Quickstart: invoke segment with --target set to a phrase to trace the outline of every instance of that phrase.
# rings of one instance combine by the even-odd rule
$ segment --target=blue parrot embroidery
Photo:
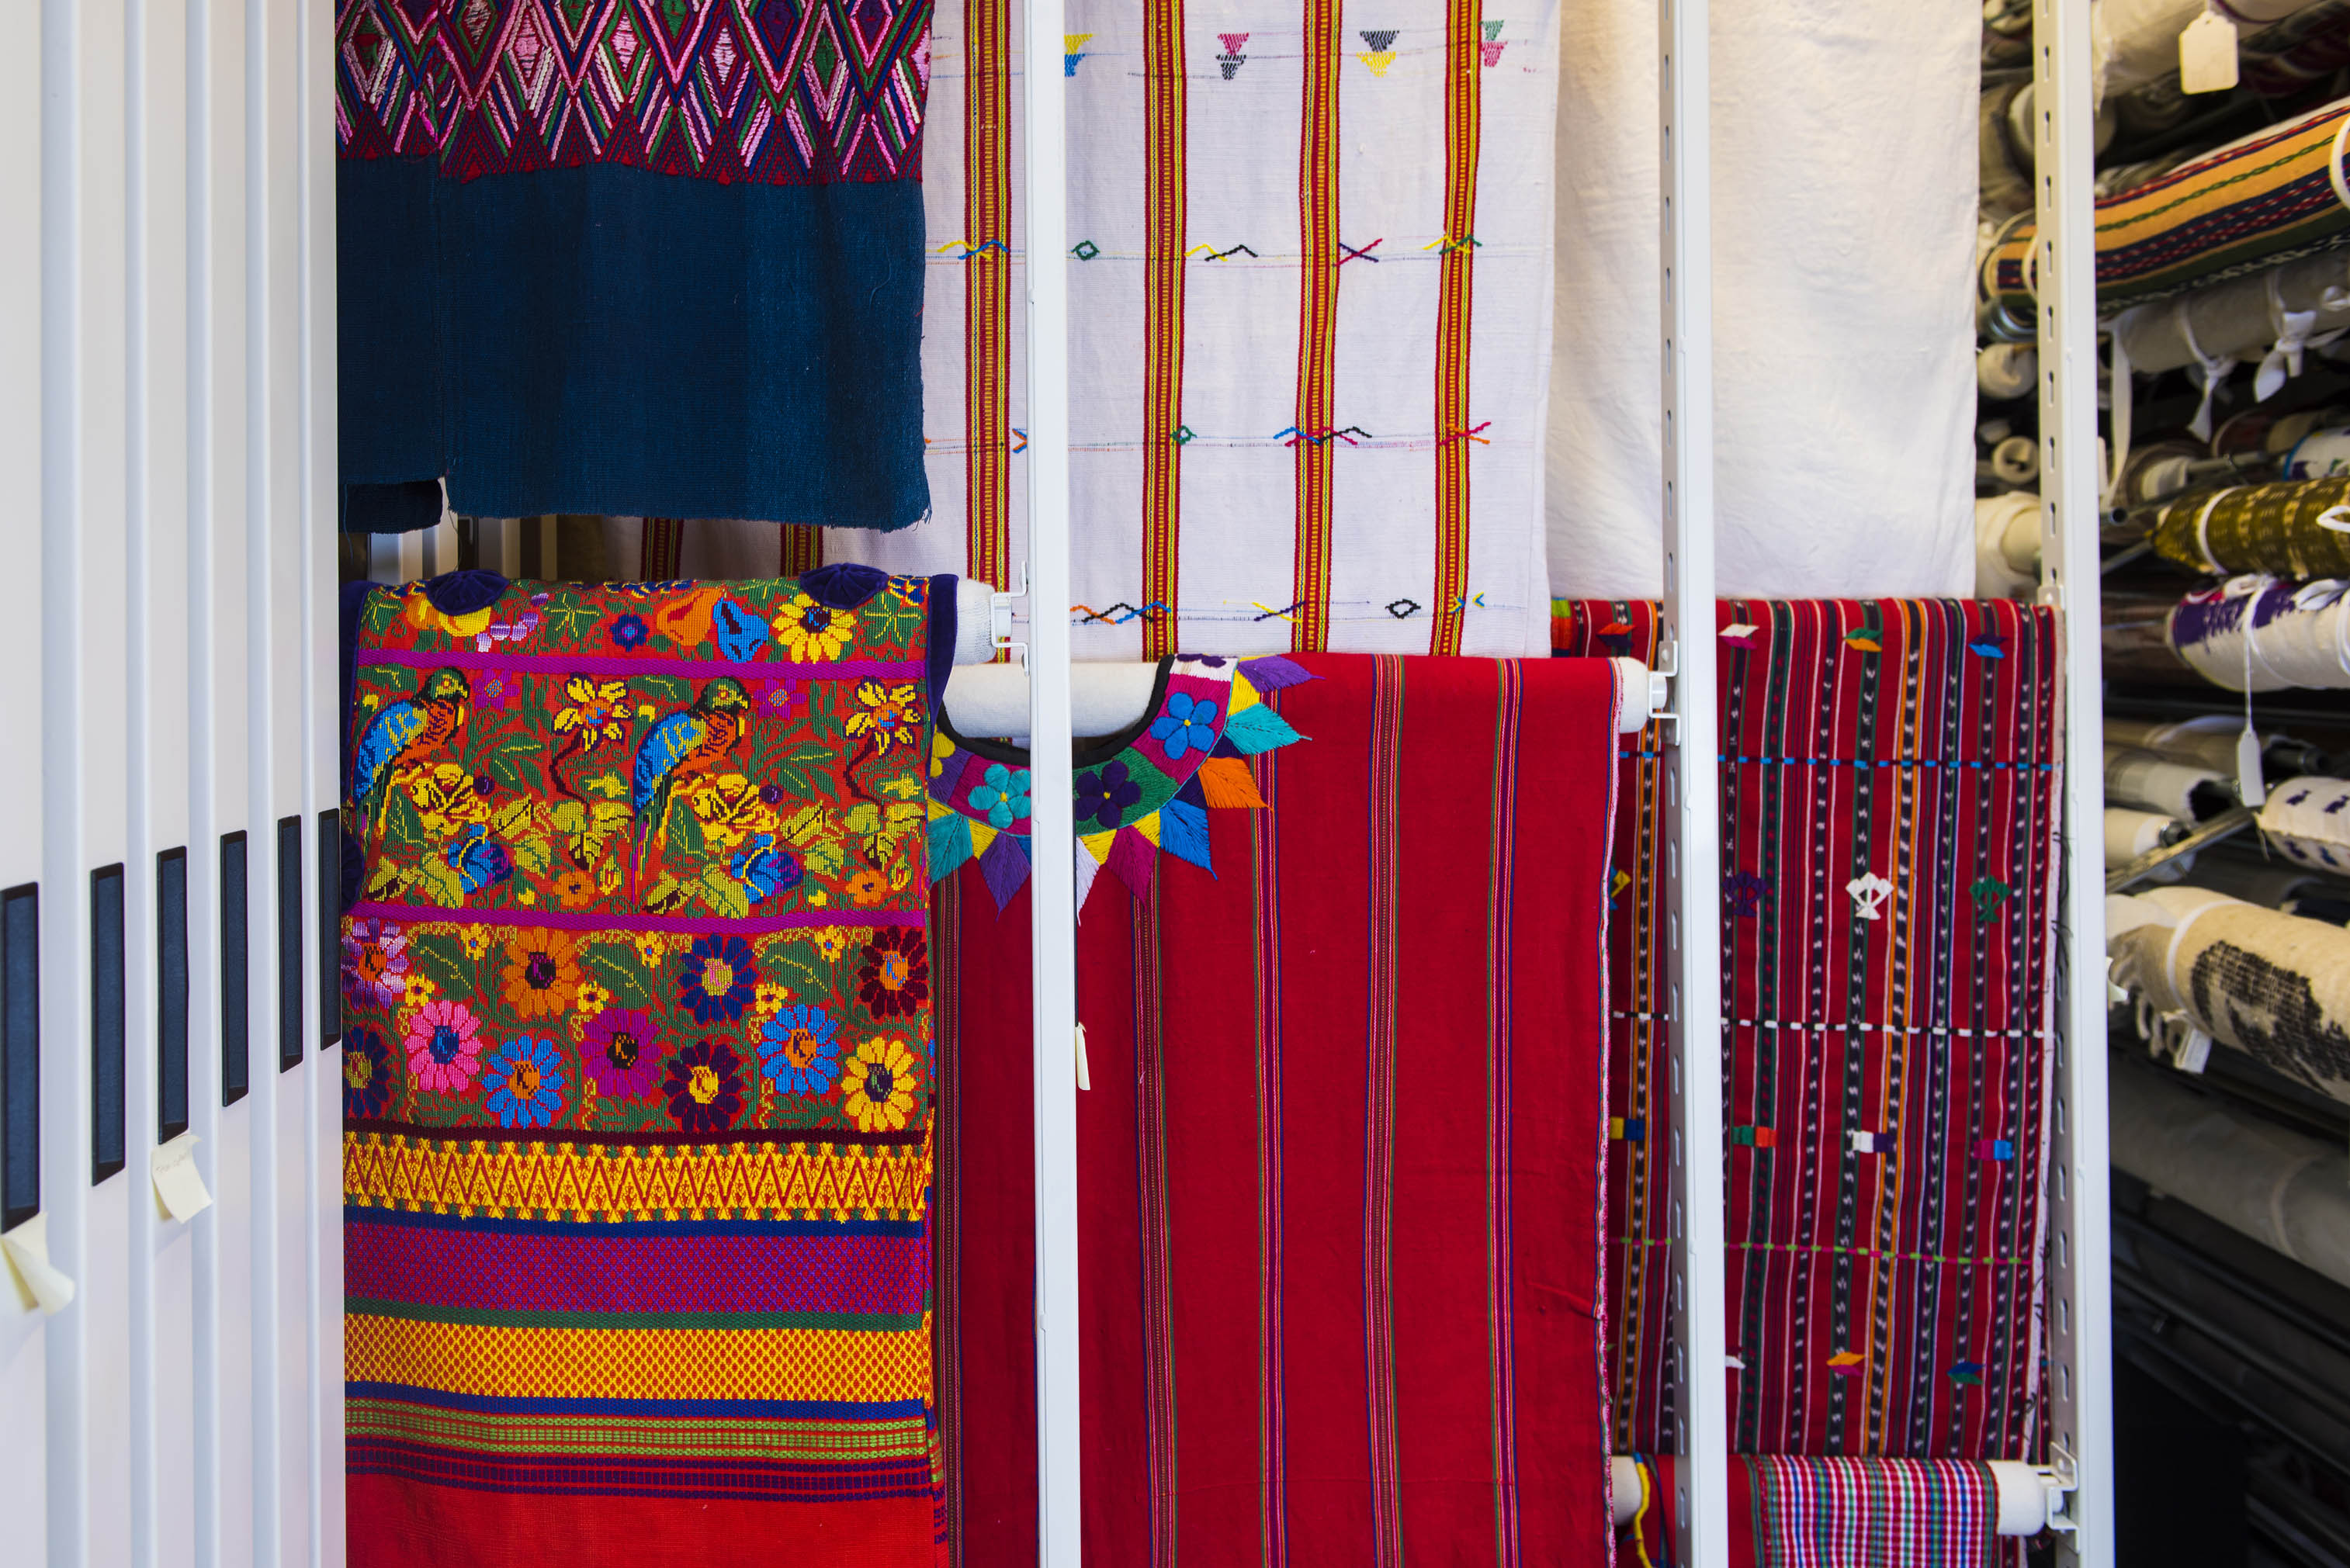
[[[387,705],[372,719],[355,751],[352,771],[352,799],[380,829],[389,802],[390,776],[399,764],[424,757],[446,744],[465,724],[470,688],[464,674],[453,668],[442,668],[428,673],[417,695]]]
[[[745,730],[751,704],[743,687],[735,679],[722,677],[709,680],[691,707],[662,718],[646,733],[636,756],[631,800],[641,835],[663,836],[671,794],[681,778],[712,772],[731,754]]]

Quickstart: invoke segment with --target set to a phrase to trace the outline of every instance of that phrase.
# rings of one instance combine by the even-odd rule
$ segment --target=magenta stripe
[[[902,682],[923,680],[926,666],[920,661],[845,660],[827,662],[698,660],[655,656],[540,655],[464,649],[363,649],[358,657],[360,669],[386,665],[504,670],[556,676],[671,676],[701,680],[716,677],[794,681],[849,681],[868,680]]]
[[[919,927],[925,922],[924,909],[812,911],[738,919],[716,917],[668,917],[629,911],[445,909],[442,907],[362,901],[347,910],[350,919],[390,919],[404,925],[444,923],[625,932],[663,932],[693,935],[749,935],[779,930],[825,928]]]
[[[348,1296],[457,1308],[494,1308],[550,1313],[676,1312],[918,1314],[929,1286],[929,1250],[921,1236],[822,1235],[612,1235],[589,1225],[560,1236],[370,1223],[365,1210],[353,1210],[343,1227],[345,1291]]]

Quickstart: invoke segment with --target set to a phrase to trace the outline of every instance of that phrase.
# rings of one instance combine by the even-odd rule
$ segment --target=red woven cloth
[[[2043,1182],[2054,983],[2054,924],[2061,729],[2054,614],[2012,602],[1883,599],[1720,603],[1725,1070],[1729,1093],[1729,1323],[1732,1449],[1740,1453],[2022,1459],[2038,1456]],[[1669,1449],[1666,1175],[1656,1136],[1668,1120],[1659,1001],[1664,956],[1657,888],[1659,773],[1654,729],[1621,748],[1610,950],[1611,1274],[1617,1451]],[[1633,601],[1557,601],[1553,642],[1561,654],[1650,656],[1655,607]]]
[[[1104,877],[1084,908],[1077,960],[1092,1087],[1079,1096],[1087,1558],[1118,1564],[1603,1563],[1609,1547],[1600,1286],[1606,839],[1612,804],[1613,687],[1602,665],[1304,655],[1314,679],[1267,697],[1305,740],[1251,760],[1264,809],[1209,812],[1215,872],[1165,857],[1142,898]],[[1035,1561],[1028,901],[1024,891],[1001,914],[970,867],[938,889],[941,1100],[937,1210],[941,1411],[952,1560],[973,1568]]]
[[[1995,1531],[1999,1510],[1998,1487],[1987,1463],[1949,1459],[1821,1459],[1737,1456],[1728,1465],[1728,1568],[1990,1568],[2008,1557]],[[1617,1561],[1648,1568],[1675,1568],[1675,1460],[1664,1456],[1648,1463],[1645,1505],[1627,1535]]]

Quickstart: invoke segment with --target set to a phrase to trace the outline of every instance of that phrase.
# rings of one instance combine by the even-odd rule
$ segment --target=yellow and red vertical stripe
[[[1446,191],[1435,364],[1435,506],[1434,618],[1430,652],[1459,654],[1465,618],[1470,530],[1470,368],[1474,214],[1481,133],[1482,0],[1449,0],[1446,33]]]
[[[1173,654],[1178,643],[1180,463],[1182,444],[1191,438],[1181,418],[1186,226],[1185,171],[1186,112],[1182,0],[1146,0],[1144,14],[1146,177],[1145,369],[1142,495],[1143,653],[1149,659]]]
[[[1299,165],[1301,244],[1300,340],[1295,421],[1296,498],[1293,648],[1300,652],[1327,649],[1333,514],[1336,299],[1339,279],[1339,138],[1342,0],[1305,0],[1304,15],[1304,72]]]
[[[779,576],[796,578],[824,563],[822,527],[816,525],[801,524],[785,524],[780,526]]]
[[[965,0],[965,244],[967,419],[968,546],[969,576],[1003,588],[1010,573],[1009,507],[1010,405],[1009,301],[1011,267],[1010,111],[1008,87],[1011,46],[1008,0]]]

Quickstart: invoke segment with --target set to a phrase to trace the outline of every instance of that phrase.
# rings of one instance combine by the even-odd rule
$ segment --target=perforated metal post
[[[1044,1568],[1077,1568],[1081,1561],[1076,1113],[1075,866],[1069,655],[1068,385],[1065,80],[1049,47],[1063,36],[1063,0],[1023,0],[1028,57],[1023,69],[1025,143],[1029,405],[1027,457],[1030,716],[1032,785],[1036,1250],[1040,1562]]]
[[[2109,1210],[2103,909],[2098,441],[2090,0],[2037,0],[2034,8],[2035,199],[2044,575],[2041,599],[2059,609],[2064,702],[2064,857],[2054,1079],[2047,1190],[2048,1457],[2071,1490],[2070,1530],[2060,1535],[2060,1561],[2107,1568],[2115,1562],[2111,1477]]]
[[[1723,1124],[1714,548],[1712,302],[1708,0],[1659,0],[1663,443],[1663,600],[1659,639],[1675,672],[1660,764],[1665,802],[1661,868],[1666,944],[1666,1021],[1671,1128],[1669,1145],[1673,1446],[1677,1457],[1676,1560],[1693,1568],[1720,1568],[1728,1556]]]

